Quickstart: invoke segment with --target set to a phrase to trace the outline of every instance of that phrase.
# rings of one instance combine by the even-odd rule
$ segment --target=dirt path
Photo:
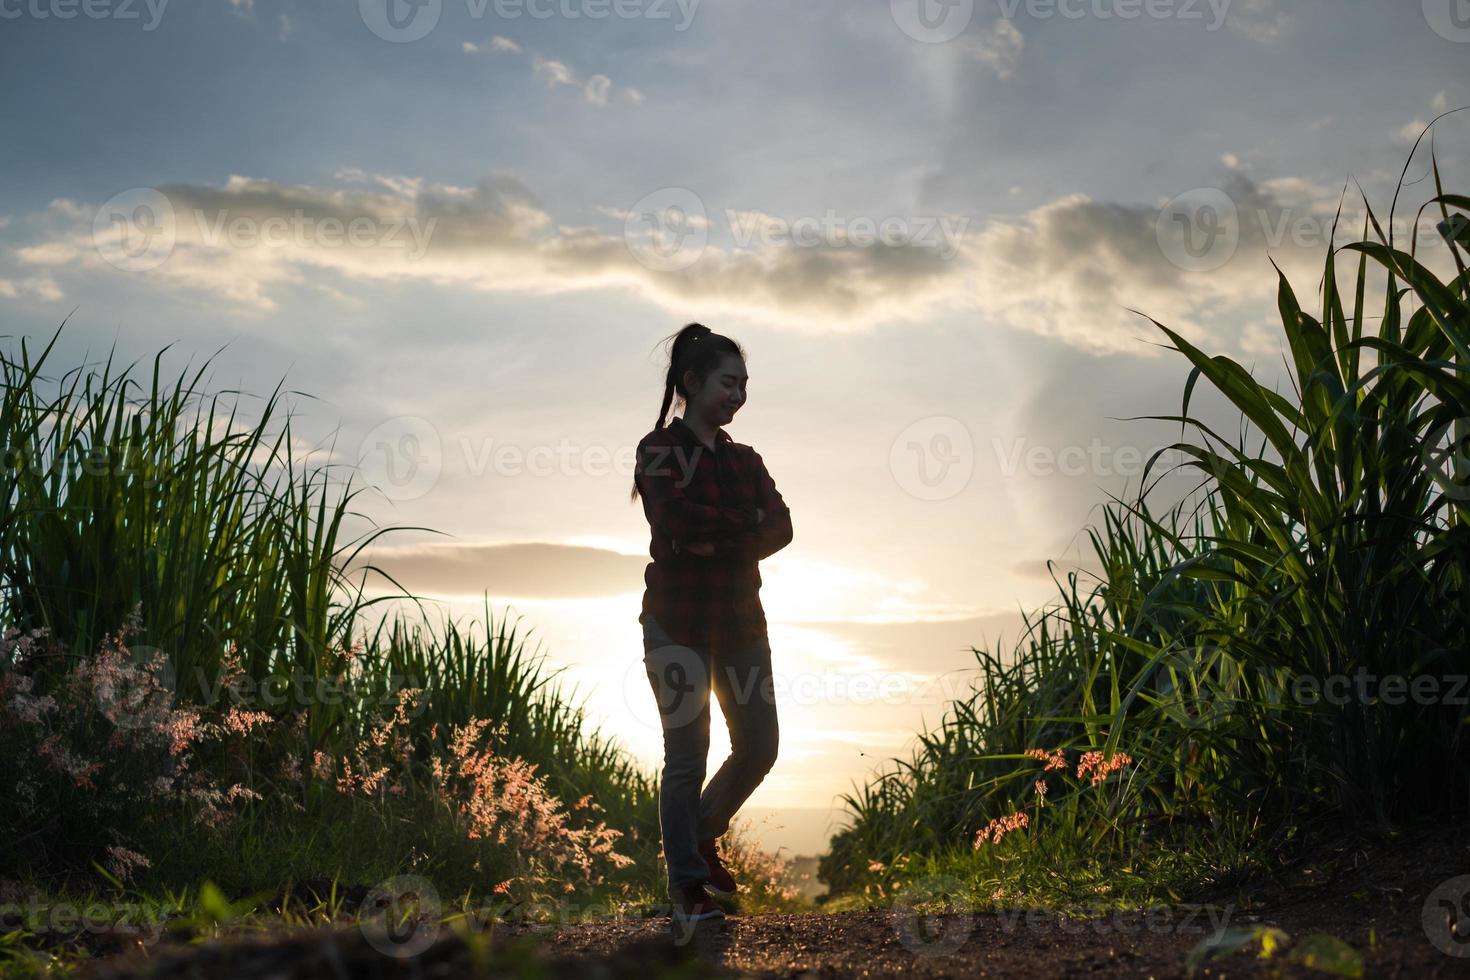
[[[1326,932],[1360,953],[1364,977],[1470,977],[1470,935],[1458,941],[1445,931],[1450,905],[1470,912],[1470,851],[1463,832],[1436,832],[1369,853],[1347,850],[1249,890],[1208,898],[1206,904],[1069,921],[1038,912],[917,916],[901,906],[852,912],[742,915],[701,923],[690,933],[676,934],[666,917],[541,927],[496,926],[486,945],[496,952],[478,963],[472,946],[448,928],[388,938],[347,928],[152,952],[147,960],[119,957],[81,975],[100,978],[297,978],[541,976],[566,977],[754,976],[773,977],[1184,977],[1188,954],[1202,938],[1230,929],[1273,926],[1287,933],[1283,950],[1265,962],[1248,950],[1202,966],[1196,977],[1328,976],[1295,960],[1307,936]],[[385,956],[384,948],[413,952],[412,956]],[[1331,944],[1318,949],[1319,960],[1332,958]]]

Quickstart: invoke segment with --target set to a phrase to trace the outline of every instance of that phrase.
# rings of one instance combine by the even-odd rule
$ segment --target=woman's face
[[[748,376],[742,357],[727,353],[698,390],[692,387],[687,413],[704,419],[715,426],[726,426],[746,401]]]

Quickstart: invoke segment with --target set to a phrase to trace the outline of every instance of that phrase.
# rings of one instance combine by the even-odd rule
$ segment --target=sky
[[[1431,266],[1448,254],[1414,210],[1429,196],[1427,123],[1470,101],[1470,5],[1463,0],[743,0],[0,0],[0,315],[6,344],[46,339],[66,320],[54,364],[149,361],[162,348],[175,371],[210,360],[210,387],[266,395],[284,378],[299,450],[358,470],[364,520],[437,530],[390,533],[372,557],[449,615],[475,617],[488,605],[526,626],[601,727],[653,768],[662,750],[637,624],[649,535],[640,503],[629,500],[633,447],[656,422],[667,362],[661,341],[692,320],[732,337],[746,348],[750,399],[727,430],[760,452],[793,512],[794,542],[762,564],[782,730],[781,759],[743,811],[769,846],[814,854],[841,822],[841,802],[967,689],[978,648],[1005,652],[1068,567],[1091,568],[1087,531],[1111,496],[1138,492],[1144,458],[1178,439],[1179,425],[1138,417],[1178,414],[1188,365],[1149,316],[1208,351],[1241,359],[1267,384],[1283,384],[1274,261],[1310,305],[1339,205],[1341,243],[1363,225],[1363,195],[1382,217],[1406,171],[1395,231],[1416,237]],[[1450,189],[1465,190],[1468,112],[1436,123],[1433,146]],[[1150,503],[1175,501],[1195,482],[1182,470],[1162,477]],[[1233,416],[1201,392],[1192,410],[1230,432]],[[728,748],[717,713],[710,773]]]

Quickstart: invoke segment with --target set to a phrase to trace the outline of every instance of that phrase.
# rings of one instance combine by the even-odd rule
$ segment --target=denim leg
[[[709,649],[676,644],[654,620],[644,623],[645,669],[659,706],[664,740],[664,755],[659,802],[660,827],[668,875],[669,898],[676,899],[683,888],[708,881],[709,867],[698,851],[701,789],[706,771],[710,737],[710,658]]]
[[[718,642],[712,652],[712,683],[729,729],[732,751],[701,794],[700,807],[700,840],[717,837],[726,832],[736,812],[760,784],[773,766],[777,756],[779,736],[769,640],[766,634],[736,642]]]

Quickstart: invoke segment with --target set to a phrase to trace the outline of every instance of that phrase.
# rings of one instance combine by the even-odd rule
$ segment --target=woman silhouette
[[[662,406],[655,428],[639,441],[632,496],[641,496],[652,536],[641,616],[646,671],[659,705],[664,739],[664,759],[660,791],[660,822],[674,921],[696,921],[725,914],[707,893],[732,896],[739,887],[719,859],[717,839],[776,761],[778,728],[766,621],[759,596],[759,561],[786,546],[793,536],[789,510],[755,449],[734,441],[723,428],[746,402],[747,373],[740,345],[693,322],[674,335]],[[716,692],[730,735],[732,752],[702,791],[709,747],[711,687]],[[682,399],[684,415],[663,423],[675,393]]]

